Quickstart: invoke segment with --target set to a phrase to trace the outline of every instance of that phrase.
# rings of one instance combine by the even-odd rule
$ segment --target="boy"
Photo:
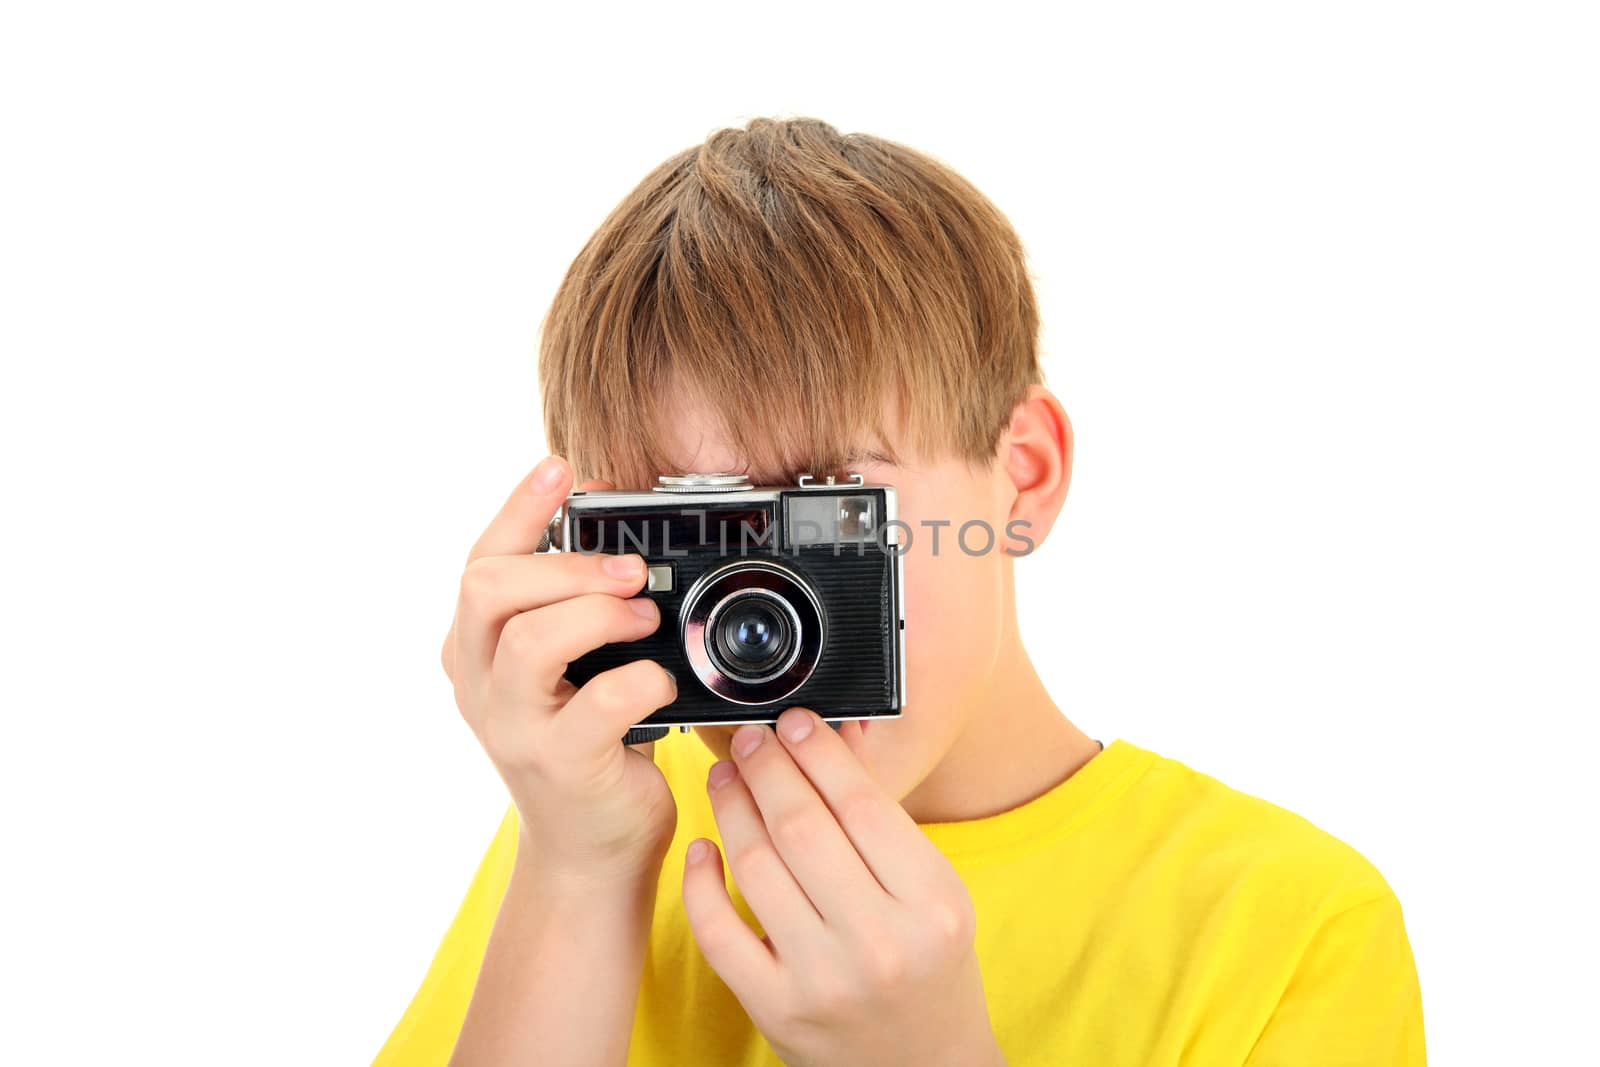
[[[571,266],[543,326],[540,364],[548,439],[556,452],[519,485],[473,549],[442,658],[460,709],[506,783],[513,802],[419,991],[376,1062],[426,1064],[1414,1064],[1424,1062],[1419,992],[1398,902],[1379,874],[1354,851],[1297,817],[1122,740],[1103,747],[1072,725],[1052,702],[1023,649],[1014,606],[1015,539],[980,553],[956,548],[956,530],[974,519],[1042,545],[1067,496],[1073,448],[1071,424],[1039,373],[1036,306],[1020,243],[1002,213],[958,175],[906,147],[808,119],[756,120],[667,160],[611,213]],[[639,557],[533,553],[541,532],[572,486],[648,488],[659,473],[746,471],[755,485],[792,485],[797,474],[852,471],[897,488],[901,519],[915,534],[904,558],[909,701],[902,717],[828,728],[807,708],[786,709],[774,726],[700,727],[650,745],[622,746],[625,729],[675,698],[673,676],[648,660],[617,668],[577,688],[561,676],[566,663],[604,643],[637,639],[660,625]]]

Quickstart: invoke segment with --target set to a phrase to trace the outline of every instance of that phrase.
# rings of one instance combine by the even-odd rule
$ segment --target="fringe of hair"
[[[1021,243],[1006,217],[972,185],[941,162],[902,145],[861,133],[843,135],[821,120],[756,118],[743,129],[726,128],[659,165],[610,213],[571,264],[541,325],[539,365],[547,441],[583,478],[602,477],[624,487],[650,485],[657,473],[673,473],[664,431],[686,389],[701,397],[752,469],[822,473],[841,470],[867,447],[896,459],[896,444],[927,458],[956,454],[977,465],[991,460],[1012,409],[1030,385],[1041,381],[1036,298]],[[898,442],[887,439],[888,412],[902,424]]]

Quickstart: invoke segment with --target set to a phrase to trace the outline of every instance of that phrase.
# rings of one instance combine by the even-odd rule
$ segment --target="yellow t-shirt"
[[[976,905],[978,952],[993,1030],[1012,1065],[1242,1065],[1412,1065],[1425,1063],[1419,987],[1398,900],[1377,871],[1355,851],[1303,819],[1127,742],[1117,740],[1057,787],[1019,807],[979,820],[921,825],[962,876]],[[656,757],[678,801],[679,822],[660,880],[627,1063],[633,1065],[772,1065],[780,1062],[699,951],[682,910],[681,881],[685,847],[697,835],[720,841],[703,783],[714,756],[695,735],[674,733],[656,744]],[[377,1067],[445,1065],[461,1025],[513,862],[518,822],[509,810],[414,998],[375,1062]],[[752,914],[730,880],[735,905],[748,921]]]

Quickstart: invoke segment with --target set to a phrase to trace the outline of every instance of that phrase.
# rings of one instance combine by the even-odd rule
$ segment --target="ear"
[[[1036,547],[1044,541],[1064,504],[1070,483],[1074,445],[1073,429],[1060,401],[1043,385],[1033,385],[1013,410],[1006,433],[1002,435],[1000,461],[1014,494],[1007,524],[1020,520],[1028,525],[1017,527]]]

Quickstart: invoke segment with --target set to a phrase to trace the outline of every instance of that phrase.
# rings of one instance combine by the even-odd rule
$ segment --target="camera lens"
[[[736,677],[759,678],[784,660],[794,643],[794,631],[784,613],[770,600],[758,593],[735,598],[720,612],[714,639],[728,672]]]
[[[758,706],[779,701],[798,690],[815,671],[821,656],[825,628],[821,604],[810,583],[794,570],[775,562],[742,560],[715,568],[697,579],[686,594],[679,614],[683,652],[695,676],[711,691],[731,703]]]

